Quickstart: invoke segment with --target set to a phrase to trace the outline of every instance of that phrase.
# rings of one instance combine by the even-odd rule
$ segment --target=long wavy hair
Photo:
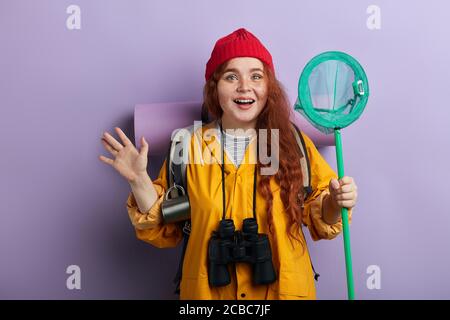
[[[273,206],[273,197],[269,182],[273,178],[280,187],[280,196],[289,219],[287,226],[287,232],[290,237],[302,242],[297,236],[302,223],[303,187],[303,179],[299,159],[300,155],[299,148],[292,147],[298,145],[290,126],[285,125],[290,122],[291,110],[288,98],[282,85],[277,79],[269,67],[263,62],[265,75],[268,81],[268,96],[266,104],[258,116],[255,130],[259,133],[259,129],[267,129],[267,154],[271,154],[271,129],[279,129],[279,141],[278,145],[279,151],[279,169],[275,175],[261,175],[257,188],[258,192],[266,199],[267,216],[267,220],[270,232],[273,233],[273,224],[274,218],[272,210]],[[207,119],[206,115],[209,113],[217,119],[221,118],[223,111],[219,103],[217,85],[219,80],[222,76],[228,62],[226,62],[219,66],[211,77],[205,84],[203,92],[204,103],[202,109],[202,117]],[[270,163],[265,165],[260,163],[259,158],[257,166],[259,173],[262,167],[269,167]]]

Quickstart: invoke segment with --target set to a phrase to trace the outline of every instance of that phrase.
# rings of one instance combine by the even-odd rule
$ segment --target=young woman
[[[290,120],[291,107],[282,86],[276,79],[271,55],[256,37],[245,29],[239,29],[217,41],[206,67],[204,93],[204,105],[215,120],[199,129],[191,140],[187,170],[187,185],[191,209],[191,233],[184,258],[180,294],[181,299],[316,299],[313,272],[301,224],[305,224],[314,240],[335,238],[341,231],[340,207],[348,207],[350,217],[357,198],[357,188],[353,179],[346,176],[338,181],[336,174],[321,156],[310,139],[302,133],[311,167],[311,179],[312,193],[305,197],[302,183],[303,179],[299,160],[301,156]],[[100,156],[100,160],[113,166],[130,184],[132,190],[127,201],[127,209],[138,238],[160,248],[176,246],[183,237],[181,225],[172,223],[164,224],[161,213],[161,205],[168,187],[165,163],[161,168],[159,177],[153,182],[147,174],[147,162],[148,144],[142,136],[142,147],[139,152],[122,131],[116,127],[120,142],[106,132],[102,138],[103,144],[115,159]],[[242,230],[244,219],[256,218],[259,234],[267,234],[275,278],[267,282],[255,280],[257,271],[253,263],[233,261],[226,265],[230,282],[225,285],[212,285],[208,246],[214,231],[218,230],[222,218],[234,224],[236,231]],[[262,130],[266,130],[268,138],[265,143],[268,154],[276,154],[277,170],[271,174],[261,174],[272,164],[262,161],[259,156],[255,162],[250,160],[262,135]],[[276,139],[272,139],[271,132],[277,132]],[[213,136],[204,133],[213,129]],[[244,130],[238,134],[230,129]],[[200,154],[202,161],[195,161]]]

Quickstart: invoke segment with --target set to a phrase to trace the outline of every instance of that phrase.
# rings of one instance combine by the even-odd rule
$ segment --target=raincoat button
[[[245,298],[246,294],[244,293],[242,293],[241,296],[243,298]]]

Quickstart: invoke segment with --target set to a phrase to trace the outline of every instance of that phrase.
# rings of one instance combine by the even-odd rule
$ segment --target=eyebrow
[[[224,73],[229,72],[234,72],[239,73],[239,70],[238,70],[234,68],[228,68],[230,69],[226,69],[224,72]],[[264,71],[260,68],[252,68],[250,71],[250,72],[259,71],[263,72]]]

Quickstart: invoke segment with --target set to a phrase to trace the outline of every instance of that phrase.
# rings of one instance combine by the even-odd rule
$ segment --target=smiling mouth
[[[252,99],[236,99],[234,100],[233,100],[236,104],[246,106],[253,104],[256,101]]]

